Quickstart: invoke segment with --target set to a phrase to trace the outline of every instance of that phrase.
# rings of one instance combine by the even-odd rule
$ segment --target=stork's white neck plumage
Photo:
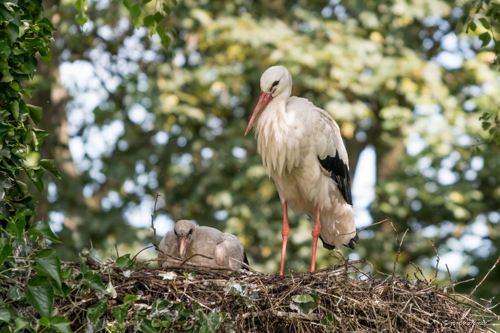
[[[290,172],[297,165],[299,149],[289,149],[290,140],[286,140],[292,137],[294,114],[287,111],[287,103],[290,98],[290,92],[287,93],[283,93],[273,98],[259,118],[255,127],[255,132],[257,137],[258,151],[262,158],[263,163],[268,169],[271,176],[279,176],[286,172]]]

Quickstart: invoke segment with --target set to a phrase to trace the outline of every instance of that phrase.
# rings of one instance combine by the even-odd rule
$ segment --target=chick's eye
[[[176,231],[174,231],[174,234],[177,236],[178,235]]]
[[[189,232],[189,234],[192,234],[193,233],[193,229],[192,228]]]

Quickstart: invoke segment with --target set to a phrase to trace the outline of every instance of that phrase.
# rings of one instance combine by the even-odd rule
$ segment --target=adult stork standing
[[[316,252],[318,237],[322,239],[323,246],[329,250],[341,245],[354,249],[354,243],[360,244],[354,224],[349,170],[347,153],[337,124],[327,112],[317,107],[305,98],[291,97],[292,85],[292,76],[284,66],[273,66],[266,70],[261,77],[260,82],[262,92],[257,105],[249,122],[245,135],[254,127],[258,143],[258,151],[274,182],[283,205],[283,222],[282,235],[283,239],[280,274],[283,275],[287,241],[290,230],[288,222],[288,203],[295,211],[305,213],[316,220],[312,231],[313,240],[311,270],[315,269]]]

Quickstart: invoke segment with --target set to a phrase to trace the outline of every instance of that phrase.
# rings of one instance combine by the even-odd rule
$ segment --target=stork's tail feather
[[[336,247],[333,245],[331,245],[325,242],[321,236],[321,234],[319,237],[321,240],[323,244],[323,247],[329,250],[332,250]]]
[[[351,238],[348,244],[347,245],[345,244],[343,245],[354,250],[355,248],[355,247],[354,243],[359,244],[360,244],[360,241],[358,236],[356,233],[355,237]]]

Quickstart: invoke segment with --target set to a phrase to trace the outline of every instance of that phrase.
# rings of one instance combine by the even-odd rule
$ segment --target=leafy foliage
[[[161,40],[162,44],[166,49],[171,45],[171,38],[167,33],[171,28],[166,19],[171,12],[171,5],[165,0],[160,1],[142,0],[137,1],[131,0],[120,0],[128,11],[132,22],[136,28],[146,27],[148,30],[148,36],[150,37],[157,33]],[[88,0],[76,0],[75,5],[79,12],[76,17],[78,23],[83,27],[89,18],[87,14]],[[172,0],[173,7],[177,4],[177,0]]]
[[[498,69],[500,66],[500,44],[497,37],[500,33],[500,4],[486,0],[475,0],[472,4],[467,2],[464,6],[464,14],[458,21],[455,30],[458,36],[464,29],[468,33],[469,31],[477,35],[481,43],[481,47],[493,51],[495,55],[495,57],[491,64]],[[482,110],[484,114],[478,119],[482,121],[482,129],[490,133],[490,141],[494,141],[498,145],[500,145],[500,124],[499,111],[498,108],[495,110]],[[481,153],[481,147],[473,146],[473,153]]]
[[[19,1],[0,3],[0,16],[1,20],[0,37],[0,153],[1,157],[0,172],[0,189],[3,199],[0,203],[0,217],[9,223],[7,229],[20,239],[23,228],[33,219],[35,200],[28,192],[28,186],[17,178],[23,170],[39,190],[43,191],[43,180],[44,168],[48,168],[52,172],[56,171],[50,161],[42,163],[33,163],[26,159],[30,150],[39,150],[44,138],[48,133],[33,126],[41,120],[41,108],[27,104],[21,96],[32,97],[32,87],[25,86],[25,82],[33,79],[38,62],[35,56],[38,52],[48,67],[51,60],[51,52],[48,44],[53,41],[51,34],[55,30],[52,24],[47,18],[43,18],[43,9],[40,1],[36,0]]]

